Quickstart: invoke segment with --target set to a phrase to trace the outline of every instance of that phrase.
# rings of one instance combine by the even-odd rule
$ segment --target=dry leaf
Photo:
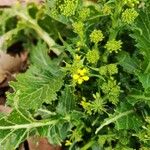
[[[11,113],[12,109],[9,107],[8,106],[0,105],[0,113],[8,114]]]
[[[3,87],[8,85],[8,81],[11,81],[9,80],[14,79],[13,74],[18,73],[18,72],[26,69],[26,65],[28,53],[26,52],[22,52],[20,55],[20,57],[17,53],[15,56],[12,56],[3,52],[0,52],[0,87]]]

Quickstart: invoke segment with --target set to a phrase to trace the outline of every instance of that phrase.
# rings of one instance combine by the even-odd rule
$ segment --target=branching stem
[[[19,12],[15,13],[22,19],[26,22],[27,22],[26,24],[27,26],[29,22],[30,26],[28,27],[32,27],[38,34],[48,45],[56,55],[59,55],[61,52],[56,48],[53,47],[57,45],[54,40],[50,37],[48,33],[43,30],[37,23],[36,21],[29,16],[23,13]]]
[[[95,133],[96,134],[105,126],[109,125],[109,124],[114,122],[121,118],[134,112],[134,110],[130,110],[128,111],[127,111],[115,116],[115,117],[108,120],[102,124],[101,125],[99,128],[98,127]]]

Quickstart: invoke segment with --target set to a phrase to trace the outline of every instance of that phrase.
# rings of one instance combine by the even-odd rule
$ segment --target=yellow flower
[[[89,79],[89,77],[87,76],[83,76],[83,80],[88,81]]]
[[[78,69],[77,71],[82,77],[86,72],[87,74],[87,71],[84,67],[84,69]]]
[[[91,115],[92,113],[91,107],[91,103],[86,101],[86,100],[83,96],[81,103],[80,104],[84,109],[87,113]]]
[[[82,84],[84,80],[81,78],[78,79],[78,84]]]
[[[81,69],[77,69],[77,72],[76,73],[72,75],[73,80],[79,84],[81,84],[85,81],[88,81],[89,79],[88,75],[87,74],[88,70],[85,68]]]
[[[73,77],[74,80],[76,80],[80,78],[81,77],[77,74],[74,74]]]

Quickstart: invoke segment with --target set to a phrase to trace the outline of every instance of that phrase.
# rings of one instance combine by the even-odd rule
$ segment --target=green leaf
[[[128,53],[124,51],[120,52],[117,56],[118,61],[119,65],[121,65],[126,72],[127,70],[127,72],[132,74],[137,70],[139,69],[139,63],[136,58],[130,57],[129,53]]]
[[[19,145],[22,142],[27,138],[28,130],[29,129],[23,128],[18,128],[17,130],[17,125],[21,125],[30,123],[32,120],[28,119],[30,118],[26,116],[26,112],[23,110],[19,110],[17,109],[16,111],[16,109],[12,111],[9,115],[2,118],[0,118],[0,145],[2,146],[6,144],[7,144],[8,140],[9,140],[12,145],[10,146],[14,148],[12,149],[16,149]]]
[[[57,118],[59,121],[56,125],[52,125],[38,128],[38,133],[39,131],[40,136],[47,137],[48,141],[52,144],[57,145],[61,145],[61,144],[66,137],[67,137],[68,133],[69,132],[71,131],[71,127],[72,127],[70,123],[66,122],[66,121],[61,119],[61,122],[60,119],[61,118]]]
[[[16,91],[20,91],[19,97],[18,106],[27,109],[37,109],[45,102],[49,104],[54,100],[56,100],[57,96],[57,94],[56,92],[60,90],[60,89],[63,84],[63,75],[53,76],[50,72],[46,71],[45,72],[41,72],[36,68],[30,68],[25,74],[21,74],[17,76],[16,80],[18,81],[16,82],[11,82],[11,88],[12,86],[15,91],[13,94],[8,94],[8,101],[7,101],[9,105],[14,105],[15,101],[14,97],[16,93]]]
[[[57,112],[61,114],[63,114],[71,112],[76,108],[76,98],[74,94],[73,94],[74,92],[72,88],[73,87],[67,86],[66,86],[63,92],[62,93],[62,94],[59,98],[59,103],[57,107]]]
[[[11,143],[13,148],[10,149],[15,150],[26,138],[32,134],[37,135],[38,130],[43,130],[43,128],[49,128],[49,130],[45,133],[50,134],[48,133],[52,132],[50,127],[52,127],[59,123],[58,122],[58,120],[52,118],[48,120],[46,120],[38,121],[32,118],[30,113],[22,109],[15,108],[11,113],[6,116],[5,116],[2,118],[0,118],[0,147],[4,148],[5,149],[7,145],[8,141]],[[51,134],[48,136],[52,136]]]
[[[18,81],[16,82],[11,82],[10,84],[12,88],[16,91],[12,94],[8,94],[8,98],[7,103],[12,106],[16,103],[14,97],[15,96],[17,91],[20,91],[18,97],[19,95],[19,99],[17,102],[19,107],[21,107],[27,109],[32,109],[36,110],[37,109],[44,103],[50,104],[52,101],[57,99],[57,92],[59,91],[63,84],[63,80],[64,74],[56,64],[57,63],[52,62],[48,56],[47,51],[47,50],[44,45],[42,47],[41,43],[36,46],[40,48],[33,49],[35,50],[31,55],[31,61],[35,62],[31,65],[31,66],[26,73],[18,75],[16,79]]]
[[[3,11],[0,10],[0,18],[1,22],[0,23],[0,35],[4,34],[7,30],[8,32],[8,29],[13,28],[14,28],[16,24],[13,22],[13,18],[15,15],[15,13],[12,13],[12,9],[3,9]],[[9,22],[9,27],[8,25]]]
[[[150,34],[149,36],[150,28],[150,22],[149,24],[150,14],[149,12],[146,8],[145,11],[141,12],[140,13],[140,14],[136,22],[136,26],[140,29],[142,30],[137,31],[139,30],[135,30],[133,36],[138,43],[137,42],[137,47],[144,51],[145,56],[147,53],[149,57],[149,49],[147,49],[150,44]]]
[[[141,123],[143,123],[141,118],[134,112],[132,113],[127,114],[129,115],[124,115],[124,116],[117,119],[115,123],[115,128],[118,130],[132,130],[130,129],[137,131],[139,130],[139,126],[140,128],[143,124]],[[120,108],[119,106],[116,110],[116,114],[118,113],[120,114],[126,111],[132,110],[134,108],[131,105],[126,102],[122,103],[121,102]]]
[[[149,106],[150,104],[150,91],[148,91],[145,93],[144,91],[134,90],[128,95],[127,99],[129,102],[129,103],[133,105],[137,103],[138,102],[144,102],[148,104]]]
[[[131,92],[126,98],[126,100],[133,106],[137,103],[141,101],[143,100],[139,98],[139,99],[135,97],[137,97],[143,95],[143,91],[138,90],[134,89],[133,88]]]
[[[61,144],[63,141],[67,136],[69,132],[70,130],[71,132],[71,128],[69,127],[71,127],[69,123],[61,122],[61,123],[56,125],[52,127],[50,127],[50,133],[49,131],[47,137],[49,141],[49,142],[55,145],[61,145]]]
[[[103,121],[103,123],[97,128],[95,134],[96,132],[96,134],[106,126],[112,123],[114,123],[119,119],[123,117],[133,113],[135,111],[131,110],[127,110],[129,111],[122,112],[118,114],[118,113],[113,114],[115,115],[111,115]]]
[[[30,58],[32,65],[36,66],[36,67],[41,69],[39,70],[48,70],[46,71],[50,72],[55,75],[58,73],[60,73],[59,66],[58,66],[60,62],[59,62],[60,60],[57,58],[55,61],[54,59],[52,60],[48,54],[49,52],[49,50],[45,43],[39,42],[38,43],[38,44],[32,47],[30,54]],[[58,59],[58,61],[56,60]]]
[[[140,13],[137,19],[136,20],[135,25],[136,23],[136,27],[133,31],[133,34],[131,34],[131,37],[135,39],[137,43],[136,45],[139,49],[146,59],[147,60],[149,60],[150,58],[150,13],[149,8],[147,8],[142,11]]]
[[[139,128],[142,124],[142,122],[140,118],[138,117],[133,109],[133,107],[126,102],[122,103],[121,104],[118,108],[117,108],[115,113],[104,120],[102,124],[98,127],[95,133],[97,134],[98,132],[106,126],[112,123],[116,124],[115,125],[115,128],[118,130],[126,129],[127,130],[129,129],[138,130]]]
[[[137,75],[139,79],[139,80],[142,84],[143,87],[146,91],[149,87],[150,89],[150,74],[148,73],[145,74],[141,73],[137,73]]]

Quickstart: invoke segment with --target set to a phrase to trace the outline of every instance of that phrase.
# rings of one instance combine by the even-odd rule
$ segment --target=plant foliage
[[[14,92],[12,93],[7,93],[7,105],[12,108],[12,112],[8,114],[0,114],[0,149],[9,149],[14,150],[29,137],[34,135],[48,138],[49,143],[60,145],[65,149],[74,150],[98,150],[102,149],[111,150],[134,150],[132,149],[146,150],[150,149],[150,22],[149,1],[143,0],[99,0],[95,1],[85,0],[46,0],[44,4],[40,5],[29,3],[25,7],[18,3],[11,8],[1,11],[1,18],[5,18],[0,22],[0,29],[1,39],[0,44],[1,50],[6,51],[8,47],[17,42],[23,43],[23,47],[28,50],[30,64],[28,70],[24,73],[17,75],[16,80],[11,82],[10,85]]]

